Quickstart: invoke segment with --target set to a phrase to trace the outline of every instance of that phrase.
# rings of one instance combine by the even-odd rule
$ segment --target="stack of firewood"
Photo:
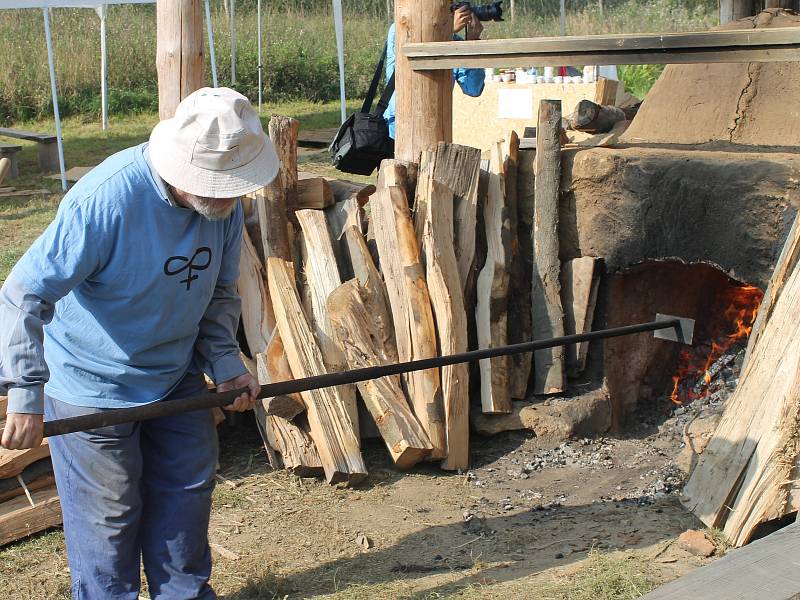
[[[418,164],[383,161],[376,186],[362,186],[336,181],[328,182],[334,204],[305,201],[309,185],[298,186],[296,146],[298,123],[288,118],[272,117],[269,132],[281,158],[282,169],[275,182],[245,202],[247,230],[243,244],[239,290],[242,297],[245,358],[262,384],[340,371],[465,352],[469,347],[487,348],[590,329],[592,319],[585,314],[598,280],[582,271],[594,271],[595,262],[569,264],[562,274],[557,235],[560,167],[561,117],[557,102],[541,113],[537,151],[520,151],[518,137],[513,132],[493,145],[485,161],[477,149],[442,143],[423,153]],[[368,475],[360,451],[361,430],[376,426],[396,466],[405,470],[424,460],[440,461],[443,469],[460,470],[469,467],[469,417],[471,388],[485,413],[511,413],[513,399],[525,399],[528,393],[556,393],[564,390],[567,371],[581,370],[586,348],[546,350],[536,354],[482,360],[470,386],[470,367],[464,364],[303,393],[297,397],[267,399],[257,406],[257,420],[273,463],[303,475],[324,474],[330,482],[358,483]],[[562,280],[570,288],[562,307]]]
[[[60,525],[62,521],[60,505],[54,481],[48,444],[45,440],[40,447],[26,450],[10,450],[0,449],[0,546],[13,542],[50,527]],[[0,401],[0,432],[4,427],[7,401],[4,396]]]

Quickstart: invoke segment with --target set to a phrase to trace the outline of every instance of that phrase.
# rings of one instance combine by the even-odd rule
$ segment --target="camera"
[[[503,0],[500,0],[489,4],[473,6],[470,2],[465,1],[452,3],[449,11],[454,12],[463,7],[466,7],[470,9],[480,21],[503,21],[502,14],[503,10],[501,5]]]

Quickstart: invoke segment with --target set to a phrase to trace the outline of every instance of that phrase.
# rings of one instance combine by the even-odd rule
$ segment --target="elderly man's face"
[[[238,197],[234,198],[209,198],[193,195],[173,187],[169,186],[170,190],[176,202],[183,207],[190,208],[194,210],[207,219],[212,221],[225,219],[230,215],[236,204]]]

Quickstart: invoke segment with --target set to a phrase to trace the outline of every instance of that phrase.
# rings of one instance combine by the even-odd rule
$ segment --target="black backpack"
[[[386,54],[385,46],[361,110],[351,115],[341,126],[329,149],[332,155],[332,162],[336,169],[348,173],[363,175],[371,175],[383,159],[394,158],[394,140],[390,137],[388,127],[383,115],[394,92],[395,82],[394,74],[390,79],[378,103],[375,114],[371,112],[372,106],[383,71]]]

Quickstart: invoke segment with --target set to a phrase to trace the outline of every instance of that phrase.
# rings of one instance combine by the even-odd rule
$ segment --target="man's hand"
[[[11,450],[27,449],[37,447],[41,445],[43,438],[43,415],[37,414],[7,413],[6,418],[5,426],[0,439],[0,447]]]
[[[222,392],[244,388],[249,388],[250,394],[245,393],[237,397],[233,403],[224,407],[225,410],[239,412],[243,412],[254,408],[258,393],[260,392],[260,386],[257,380],[250,373],[245,373],[237,378],[218,384],[217,391]]]
[[[458,33],[471,23],[473,15],[471,9],[465,6],[463,6],[456,10],[453,15],[454,23],[453,27],[454,33]]]
[[[470,10],[470,20],[467,25],[467,29],[465,37],[466,40],[479,40],[484,29],[483,25],[474,13]]]

